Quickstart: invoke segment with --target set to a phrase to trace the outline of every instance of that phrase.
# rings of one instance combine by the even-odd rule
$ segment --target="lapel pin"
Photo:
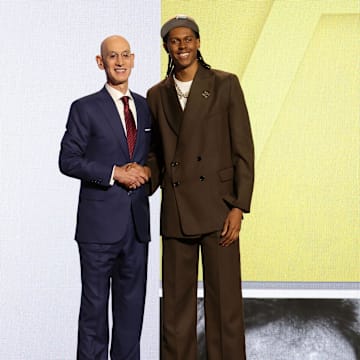
[[[210,96],[210,92],[206,90],[205,89],[202,93],[202,96],[206,99]]]

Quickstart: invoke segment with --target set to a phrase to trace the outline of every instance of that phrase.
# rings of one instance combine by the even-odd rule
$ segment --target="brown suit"
[[[184,113],[179,104],[172,77],[168,78],[149,90],[147,99],[154,116],[154,128],[160,132],[162,147],[158,149],[158,157],[163,175],[161,181],[163,200],[161,216],[161,234],[168,237],[180,237],[204,234],[222,229],[229,207],[237,207],[249,213],[253,184],[253,145],[248,115],[242,91],[235,75],[216,70],[207,70],[200,65],[192,86]],[[158,173],[154,164],[154,158],[150,157],[149,163],[152,169],[153,183]]]
[[[238,241],[227,248],[219,247],[218,242],[225,219],[231,208],[236,207],[249,213],[253,186],[254,170],[254,157],[253,144],[248,114],[240,84],[235,75],[217,70],[208,70],[199,65],[184,112],[179,103],[172,75],[149,90],[147,99],[154,118],[154,143],[147,162],[152,171],[152,182],[154,187],[159,183],[162,189],[161,232],[164,240],[163,244],[164,336],[164,359],[190,360],[196,358],[195,327],[194,300],[196,304],[196,290],[198,247],[202,246],[204,274],[206,323],[208,359],[243,360],[243,333],[240,278],[239,247]],[[231,342],[238,345],[225,345],[227,337],[232,337]],[[234,322],[234,313],[240,313],[238,319]]]

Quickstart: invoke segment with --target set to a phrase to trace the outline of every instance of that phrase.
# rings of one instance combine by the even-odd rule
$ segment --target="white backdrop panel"
[[[59,1],[7,1],[1,0],[0,5],[1,80],[0,85],[0,186],[0,359],[15,360],[73,360],[75,356],[78,311],[80,295],[80,276],[77,246],[73,240],[79,181],[65,177],[59,173],[57,162],[60,140],[63,133],[70,104],[74,99],[99,90],[105,82],[104,73],[98,70],[95,61],[101,40],[106,36],[117,33],[124,35],[130,42],[135,53],[135,65],[130,84],[131,89],[144,95],[149,87],[160,79],[160,1],[127,0],[123,1]],[[142,345],[143,359],[158,360],[159,286],[158,195],[152,200],[152,231],[153,241],[150,247],[148,290]]]

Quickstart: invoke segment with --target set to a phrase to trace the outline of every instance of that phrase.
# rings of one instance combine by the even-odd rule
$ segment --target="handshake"
[[[148,182],[151,176],[151,171],[149,167],[140,165],[134,162],[133,163],[129,163],[122,166],[115,166],[113,177],[113,179],[127,188],[133,190],[139,187]]]

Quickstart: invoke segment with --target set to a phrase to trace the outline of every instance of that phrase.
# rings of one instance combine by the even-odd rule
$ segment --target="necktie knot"
[[[122,97],[121,98],[121,99],[125,107],[126,106],[127,107],[129,103],[129,97],[128,96],[124,96]]]

